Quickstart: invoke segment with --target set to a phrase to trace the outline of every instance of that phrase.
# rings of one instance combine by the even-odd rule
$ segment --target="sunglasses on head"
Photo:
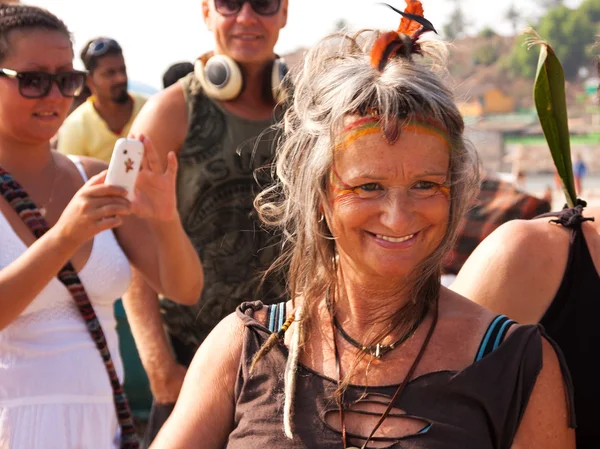
[[[281,0],[215,0],[215,8],[218,13],[224,16],[231,16],[239,13],[245,3],[249,2],[255,13],[264,16],[268,16],[275,15],[280,9]]]
[[[123,51],[120,46],[114,39],[106,38],[99,38],[90,43],[86,52],[86,59],[90,57],[97,57],[102,56],[107,53],[111,49],[115,49],[119,51]]]
[[[53,83],[56,83],[61,93],[64,97],[73,97],[79,95],[83,89],[86,77],[86,72],[80,71],[71,71],[52,74],[46,72],[36,71],[18,72],[10,69],[0,68],[0,77],[5,77],[18,80],[19,93],[24,97],[32,99],[43,98],[49,94],[52,88]]]

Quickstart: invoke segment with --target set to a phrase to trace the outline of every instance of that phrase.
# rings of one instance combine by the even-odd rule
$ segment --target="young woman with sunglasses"
[[[49,12],[32,6],[0,4],[0,380],[0,446],[15,449],[59,448],[138,448],[126,400],[122,391],[123,372],[113,314],[113,302],[128,288],[132,265],[159,291],[188,303],[196,300],[202,288],[202,266],[182,228],[175,206],[176,159],[171,154],[167,170],[162,170],[150,140],[140,135],[145,147],[145,158],[137,183],[135,199],[130,203],[122,189],[104,184],[106,164],[92,159],[74,160],[50,150],[50,142],[65,118],[73,97],[83,86],[85,74],[72,69],[73,50],[69,32],[63,23]]]

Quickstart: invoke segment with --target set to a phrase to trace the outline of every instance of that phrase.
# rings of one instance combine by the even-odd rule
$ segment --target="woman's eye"
[[[357,187],[356,189],[362,190],[368,192],[370,192],[380,190],[380,188],[379,184],[375,183],[368,183]]]
[[[440,185],[436,183],[429,181],[418,181],[413,187],[419,190],[421,190],[436,189],[440,187]]]
[[[377,183],[368,183],[355,187],[353,190],[359,197],[364,198],[373,198],[379,196],[383,190],[381,186]]]
[[[427,181],[419,181],[413,185],[410,191],[412,196],[418,198],[427,198],[435,195],[439,193],[444,191],[445,187],[441,184],[435,182]]]

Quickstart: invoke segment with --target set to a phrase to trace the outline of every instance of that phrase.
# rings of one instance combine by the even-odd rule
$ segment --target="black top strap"
[[[587,207],[587,202],[581,199],[577,199],[577,203],[575,207],[569,208],[566,204],[560,212],[552,212],[540,215],[535,218],[557,217],[549,222],[562,225],[563,227],[572,228],[579,227],[584,221],[595,221],[594,217],[583,217],[583,208]]]
[[[504,340],[509,329],[516,322],[503,315],[498,315],[490,324],[483,338],[476,355],[475,362],[481,359],[496,349]]]

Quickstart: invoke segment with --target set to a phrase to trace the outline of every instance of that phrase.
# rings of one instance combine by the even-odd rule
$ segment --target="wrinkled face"
[[[285,26],[287,19],[288,0],[281,0],[280,10],[275,15],[265,16],[257,14],[252,8],[249,2],[245,2],[239,12],[231,16],[223,16],[215,10],[214,0],[203,0],[203,11],[205,22],[210,31],[214,33],[216,46],[215,53],[229,56],[241,64],[263,63],[273,59],[275,45],[277,42],[280,30]]]
[[[387,281],[400,280],[436,249],[445,235],[449,217],[449,148],[445,139],[418,127],[404,128],[395,143],[389,144],[380,132],[357,134],[346,139],[345,144],[335,150],[333,167],[330,176],[329,199],[331,211],[326,220],[336,241],[341,266],[344,272],[350,271],[361,277],[382,278]]]
[[[19,94],[18,80],[0,77],[0,133],[16,141],[31,144],[44,143],[54,136],[62,124],[68,112],[73,99],[62,96],[55,82],[46,97],[35,99],[24,98]],[[67,36],[60,32],[38,29],[34,30],[14,31],[9,34],[10,53],[0,63],[0,68],[11,69],[19,72],[30,71],[40,71],[53,74],[73,70],[73,54],[71,42]]]
[[[123,55],[119,54],[116,55],[110,54],[98,58],[97,65],[88,77],[88,84],[93,95],[104,100],[109,100],[118,103],[123,103],[127,102],[129,97],[127,92],[128,80],[126,67]]]

